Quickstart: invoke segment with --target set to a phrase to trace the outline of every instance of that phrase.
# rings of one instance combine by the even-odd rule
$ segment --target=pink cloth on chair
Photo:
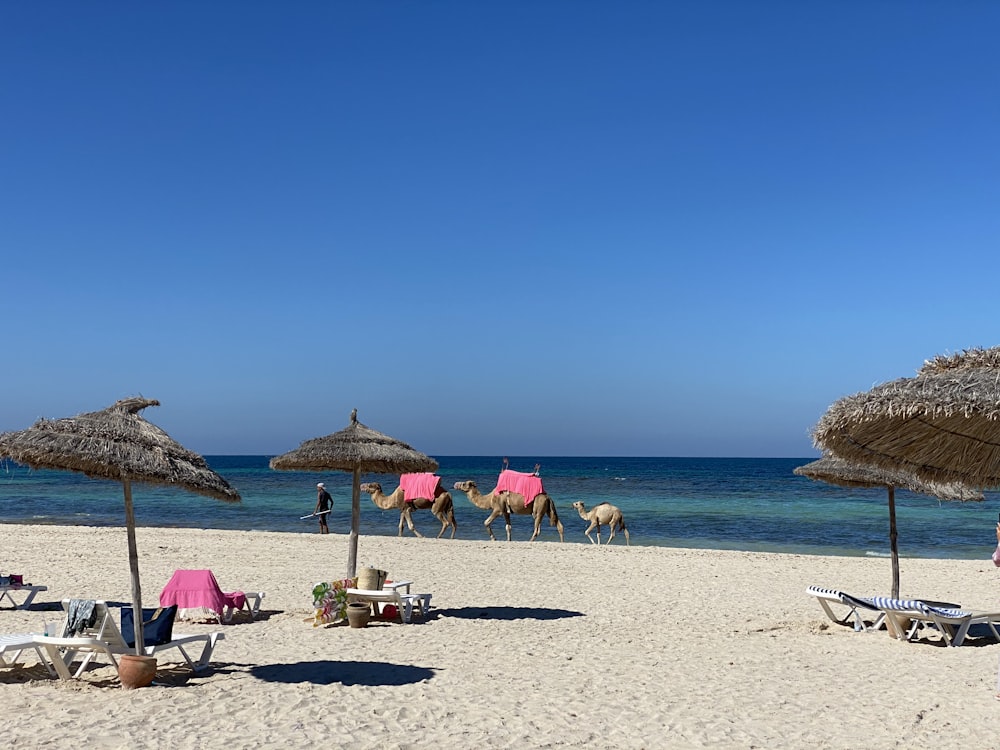
[[[172,577],[160,594],[160,607],[177,605],[179,609],[194,609],[201,608],[214,612],[221,617],[227,605],[240,610],[246,601],[245,593],[239,591],[227,593],[223,592],[211,570],[176,570]]]
[[[436,496],[441,481],[440,477],[428,472],[422,473],[409,473],[400,475],[400,485],[404,492],[404,502],[411,503],[418,498],[433,500]]]
[[[536,496],[544,492],[541,478],[530,473],[517,472],[509,469],[501,471],[494,493],[508,491],[524,496],[526,506],[531,504]]]

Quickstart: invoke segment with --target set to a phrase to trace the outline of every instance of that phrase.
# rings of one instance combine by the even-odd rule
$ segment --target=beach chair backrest
[[[172,629],[178,608],[175,604],[165,608],[143,608],[143,638],[145,646],[155,646],[167,644],[172,640]],[[120,631],[128,647],[132,648],[135,644],[135,634],[134,611],[133,607],[123,606],[121,610],[121,626]]]
[[[106,603],[101,600],[93,600],[93,615],[92,624],[76,628],[70,633],[71,620],[74,603],[88,600],[79,600],[63,599],[62,604],[66,617],[63,624],[62,633],[64,637],[73,636],[80,636],[103,641],[113,648],[126,649],[127,645],[112,617]]]

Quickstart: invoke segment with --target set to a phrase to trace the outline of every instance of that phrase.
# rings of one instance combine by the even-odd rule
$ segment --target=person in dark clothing
[[[314,513],[318,515],[321,534],[329,534],[328,521],[329,514],[332,510],[332,498],[325,488],[324,483],[317,483],[317,501]]]

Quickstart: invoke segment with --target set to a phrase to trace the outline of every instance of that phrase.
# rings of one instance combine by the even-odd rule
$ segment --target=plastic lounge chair
[[[35,585],[23,583],[21,575],[0,576],[0,603],[5,599],[9,600],[14,609],[28,609],[39,592],[48,591],[47,586]],[[13,597],[13,592],[26,593],[24,601],[19,605]]]
[[[63,680],[78,678],[95,657],[100,654],[104,654],[117,670],[118,665],[114,650],[104,640],[85,636],[63,637],[35,636],[35,642],[44,649],[59,678]],[[83,655],[80,665],[72,672],[72,667],[77,655]]]
[[[135,653],[134,645],[130,645],[115,623],[105,602],[94,600],[93,617],[88,624],[78,628],[72,627],[72,600],[63,600],[63,607],[67,614],[62,637],[35,636],[35,642],[44,649],[56,672],[61,679],[78,678],[95,656],[104,655],[117,668],[117,655]],[[150,656],[175,647],[193,671],[199,671],[208,666],[216,643],[224,638],[224,633],[218,632],[190,635],[167,634],[168,639],[164,640],[163,631],[151,628],[150,638],[144,632],[144,655]],[[198,660],[192,660],[185,647],[201,644],[202,650]],[[73,662],[82,655],[79,667],[72,671]],[[129,632],[133,634],[134,628],[129,619]],[[143,610],[144,614],[154,610]]]
[[[216,643],[224,638],[224,634],[220,632],[187,635],[173,634],[172,629],[177,610],[176,605],[167,608],[153,609],[143,609],[143,618],[144,652],[146,656],[152,656],[163,651],[176,648],[194,672],[201,671],[209,665]],[[125,606],[121,607],[121,633],[130,653],[134,653],[134,613],[132,607]],[[184,647],[200,645],[202,649],[197,659],[192,659]]]
[[[36,641],[36,634],[11,634],[9,635],[0,635],[0,666],[5,667],[16,666],[21,658],[23,653],[29,650],[33,650],[39,662],[45,666],[50,675],[57,676],[50,661],[46,657],[42,648]]]
[[[103,653],[117,669],[113,648],[122,654],[125,645],[105,603],[99,600],[78,600],[64,599],[61,603],[66,616],[57,631],[62,634],[58,636],[38,636],[35,641],[44,648],[60,679],[78,678],[94,658]],[[75,671],[70,670],[78,655],[82,655],[81,663]],[[88,605],[87,614],[82,614],[83,608]]]
[[[806,589],[807,594],[815,596],[829,619],[838,624],[845,625],[853,619],[854,631],[877,630],[883,625],[886,616],[884,611],[875,605],[871,598],[853,596],[840,591],[811,586]],[[830,604],[838,604],[846,606],[848,610],[843,616],[838,617]],[[867,627],[861,611],[874,613],[873,621],[871,625]]]
[[[972,625],[984,625],[987,631],[995,640],[1000,641],[1000,633],[995,626],[1000,623],[1000,612],[973,611],[957,608],[934,606],[923,600],[902,600],[885,597],[873,597],[872,602],[885,613],[888,623],[898,639],[908,641],[912,640],[923,625],[930,625],[940,632],[948,646],[961,646],[968,634]]]
[[[410,623],[415,603],[423,619],[427,617],[429,610],[432,595],[428,593],[415,594],[403,593],[394,588],[375,590],[348,588],[347,593],[349,601],[362,601],[377,604],[386,603],[395,605],[399,614],[402,623]]]
[[[211,570],[176,570],[160,594],[160,607],[167,607],[176,605],[179,609],[178,618],[183,618],[200,615],[214,617],[221,624],[231,622],[236,611],[246,610],[253,620],[259,615],[261,601],[265,596],[264,592],[250,592],[236,591],[228,593],[223,592]]]

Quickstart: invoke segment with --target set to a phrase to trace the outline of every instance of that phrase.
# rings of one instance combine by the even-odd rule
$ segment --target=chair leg
[[[853,616],[854,622],[854,630],[857,632],[862,632],[866,629],[863,617],[856,607],[851,609],[851,611],[845,618],[845,622],[848,617]]]
[[[29,608],[38,592],[38,589],[34,588],[30,589],[27,597],[23,603],[20,608],[25,610]]]
[[[35,645],[33,647],[40,663],[44,665],[49,674],[53,677],[58,676],[53,666],[45,656],[39,646]]]
[[[198,671],[198,667],[192,661],[183,646],[178,645],[176,648],[181,654],[185,661],[193,671]]]
[[[191,664],[193,671],[197,672],[203,670],[209,666],[216,642],[216,634],[210,632],[206,638],[199,658],[193,664],[189,658],[187,663]],[[185,659],[187,657],[185,652]]]
[[[912,640],[918,630],[922,627],[924,623],[922,621],[914,619],[911,624],[910,628],[907,632],[904,640],[908,641]]]
[[[60,680],[69,680],[73,678],[59,648],[55,646],[45,645],[44,647],[50,662],[54,668]]]
[[[971,624],[971,618],[961,623],[957,629],[953,633],[949,640],[947,630],[943,627],[941,631],[945,634],[945,638],[948,645],[957,647],[962,645]]]

